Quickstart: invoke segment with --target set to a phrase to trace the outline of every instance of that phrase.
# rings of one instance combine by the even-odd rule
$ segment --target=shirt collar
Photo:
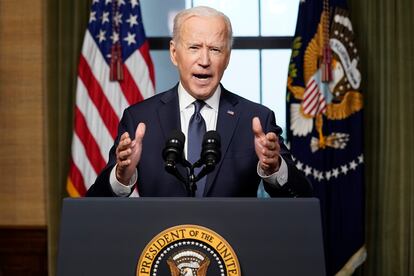
[[[178,88],[178,92],[179,102],[180,112],[184,110],[192,104],[196,99],[187,92],[180,82]],[[219,103],[220,99],[221,91],[221,85],[218,85],[218,86],[216,90],[211,97],[205,100],[206,105],[218,112]]]

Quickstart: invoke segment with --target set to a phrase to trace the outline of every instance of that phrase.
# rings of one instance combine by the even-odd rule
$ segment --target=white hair
[[[220,17],[224,19],[226,25],[227,31],[228,48],[231,49],[233,42],[233,37],[232,26],[229,18],[223,13],[213,8],[205,6],[199,6],[191,8],[180,11],[174,18],[173,35],[172,40],[177,43],[180,38],[180,32],[182,24],[188,19],[195,16],[202,17]]]

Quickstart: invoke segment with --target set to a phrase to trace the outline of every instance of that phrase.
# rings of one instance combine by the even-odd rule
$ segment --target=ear
[[[170,45],[169,49],[170,53],[170,58],[172,62],[175,66],[177,66],[176,53],[177,55],[176,44],[173,40],[171,40],[169,45]]]

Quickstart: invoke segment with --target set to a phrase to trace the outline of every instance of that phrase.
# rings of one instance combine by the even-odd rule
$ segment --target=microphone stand
[[[196,192],[197,188],[196,182],[202,177],[200,177],[202,170],[196,177],[195,174],[195,168],[200,167],[202,164],[201,160],[198,160],[196,163],[192,164],[188,161],[185,159],[183,159],[182,162],[185,167],[187,167],[187,177],[186,186],[188,194],[188,196],[193,197],[195,197]]]
[[[209,173],[214,170],[215,165],[211,165],[205,164],[203,163],[202,159],[198,160],[198,161],[191,165],[186,159],[184,163],[184,165],[188,168],[188,172],[187,179],[188,177],[189,196],[194,197],[196,192],[197,188],[196,182],[205,176]],[[196,177],[194,173],[195,168],[202,167],[200,166],[205,165],[202,169],[198,174]]]
[[[196,178],[194,174],[194,169],[195,169],[194,165],[192,165],[189,167],[188,174],[188,188],[189,186],[188,192],[190,197],[195,197],[195,195],[197,188],[196,182],[197,182]]]
[[[200,179],[194,175],[194,170],[196,167],[195,165],[200,162],[201,164],[200,160],[198,161],[194,164],[192,164],[184,158],[182,159],[182,163],[187,169],[187,176],[184,182],[185,184],[188,196],[193,197],[195,197],[195,193],[197,188],[196,182]],[[199,166],[202,164],[198,165]]]
[[[165,168],[167,172],[175,176],[179,180],[183,183],[187,191],[187,195],[190,197],[195,197],[195,195],[197,188],[196,182],[206,175],[210,171],[204,167],[196,177],[195,172],[195,168],[202,167],[203,163],[201,159],[196,162],[197,163],[192,164],[184,158],[181,161],[182,165],[187,168],[187,174],[185,178],[178,170],[176,166],[175,162],[165,162]]]

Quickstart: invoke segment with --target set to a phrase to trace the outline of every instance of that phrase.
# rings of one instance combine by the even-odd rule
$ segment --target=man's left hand
[[[277,136],[274,132],[270,132],[266,134],[263,131],[261,123],[258,117],[254,117],[252,123],[252,128],[255,136],[254,140],[255,148],[256,153],[258,157],[260,166],[266,175],[270,175],[278,171],[281,163],[280,156],[280,149],[279,140]]]

